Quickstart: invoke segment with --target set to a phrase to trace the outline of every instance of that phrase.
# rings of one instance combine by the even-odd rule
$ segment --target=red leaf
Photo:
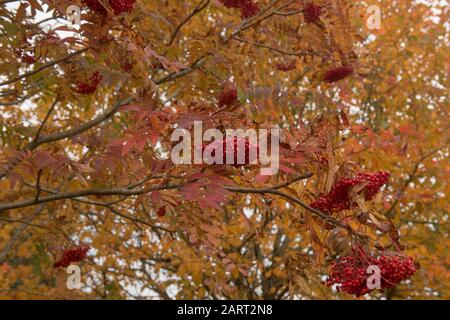
[[[152,131],[149,135],[149,140],[151,145],[154,146],[155,146],[159,139],[158,134],[156,132]]]

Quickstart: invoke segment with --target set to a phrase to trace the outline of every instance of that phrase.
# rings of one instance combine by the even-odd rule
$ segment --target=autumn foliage
[[[449,299],[450,283],[448,245],[449,176],[448,75],[450,68],[448,37],[449,8],[440,2],[377,0],[364,2],[349,0],[24,0],[0,2],[0,75],[0,298],[120,299]],[[261,175],[262,164],[249,158],[253,149],[259,161],[260,149],[247,140],[242,143],[245,154],[243,163],[236,163],[239,138],[224,137],[212,142],[223,151],[223,160],[233,150],[235,164],[186,163],[173,161],[172,153],[180,143],[172,137],[179,129],[194,138],[195,124],[202,123],[202,130],[252,129],[258,132],[279,129],[278,170],[272,175]],[[80,266],[82,287],[79,291],[66,288],[67,266]],[[381,7],[381,23],[379,29],[368,28],[369,4]],[[381,288],[373,290],[367,286],[369,266],[379,267]],[[80,7],[80,26],[67,11],[70,4]],[[201,155],[210,154],[210,141],[200,142]],[[266,138],[270,143],[278,137],[271,133]]]

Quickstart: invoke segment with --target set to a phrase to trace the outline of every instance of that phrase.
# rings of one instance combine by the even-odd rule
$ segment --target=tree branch
[[[1,103],[0,102],[0,106],[9,106],[18,105],[29,99],[38,94],[39,94],[39,92],[35,92],[35,93],[30,94],[23,97],[18,100]]]
[[[299,57],[304,56],[314,56],[321,57],[321,55],[317,53],[310,51],[301,51],[297,52],[291,51],[286,51],[260,43],[251,42],[247,40],[234,36],[233,39],[256,47],[267,49],[271,51],[273,51],[283,55],[295,56]]]
[[[275,14],[275,12],[290,5],[293,1],[279,7],[269,15],[264,17],[265,12],[266,13],[277,4],[281,0],[275,0],[265,8],[256,16],[250,19],[244,23],[236,30],[231,34],[231,36],[224,40],[223,43],[224,44],[228,43],[232,38],[241,32],[262,21],[267,19]],[[214,54],[210,52],[200,57],[189,67],[181,70],[177,72],[172,73],[154,82],[157,85],[162,84],[166,82],[172,81],[184,76],[198,69],[205,61],[209,56]]]
[[[203,4],[203,0],[201,0],[199,4],[196,7],[191,13],[191,14],[184,19],[176,28],[174,32],[173,32],[169,41],[167,45],[170,46],[171,46],[176,37],[178,33],[185,24],[198,13],[200,12],[207,7],[210,2],[210,0],[206,0],[205,4],[204,2]]]
[[[0,220],[5,220],[3,221],[22,223],[23,225],[17,228],[14,232],[9,240],[6,244],[4,248],[0,251],[0,264],[2,264],[5,260],[9,252],[12,248],[14,244],[17,240],[21,233],[30,225],[37,226],[32,224],[31,221],[44,209],[44,205],[40,205],[34,212],[31,217],[30,217],[25,220],[15,220],[2,217],[0,217]]]
[[[0,204],[0,211],[21,208],[43,203],[60,200],[71,199],[89,196],[109,195],[110,196],[118,195],[129,196],[144,194],[152,191],[174,189],[179,189],[187,184],[165,184],[167,185],[154,186],[147,188],[134,189],[124,188],[102,189],[88,189],[69,192],[65,192],[54,194],[36,199],[29,199],[7,204]],[[224,188],[229,191],[235,193],[260,194],[262,195],[267,194],[277,195],[299,205],[305,209],[313,213],[325,221],[339,227],[343,228],[356,235],[358,234],[347,225],[327,214],[309,206],[298,198],[278,190],[302,179],[308,178],[312,175],[309,173],[295,178],[289,183],[289,182],[278,185],[265,188],[249,188],[225,186]]]
[[[26,146],[22,152],[27,150],[31,151],[43,144],[53,142],[72,137],[81,133],[99,124],[114,115],[120,107],[128,104],[134,100],[134,98],[129,97],[115,104],[111,109],[107,111],[103,114],[97,117],[92,120],[87,122],[80,126],[69,130],[40,137],[37,134],[33,141]],[[11,170],[21,162],[20,160],[18,161],[13,161],[11,165],[7,168],[0,175],[0,180],[4,178],[8,173]],[[37,131],[39,133],[42,129]]]
[[[55,99],[55,100],[49,109],[45,117],[37,131],[36,135],[35,136],[34,141],[37,141],[39,138],[41,132],[50,116],[50,115],[53,111],[58,102],[59,98],[58,95]]]
[[[271,194],[280,196],[290,201],[299,205],[305,209],[313,213],[322,219],[335,225],[342,228],[348,229],[348,226],[325,213],[318,210],[309,206],[299,199],[295,197],[278,190],[272,188],[274,187],[262,188],[249,188],[229,187],[225,187],[225,189],[231,192],[237,193],[258,194]]]
[[[99,116],[94,119],[83,124],[81,126],[58,133],[50,134],[39,138],[30,143],[26,148],[26,150],[33,150],[44,143],[48,143],[72,137],[77,135],[99,124],[114,115],[120,107],[128,104],[134,100],[134,98],[129,97],[115,104],[111,109]]]
[[[181,70],[177,72],[174,72],[154,82],[157,86],[166,82],[172,81],[184,76],[194,71],[200,67],[205,61],[208,56],[212,54],[210,53],[207,54],[197,59],[191,66]]]
[[[22,79],[38,73],[54,65],[59,63],[70,59],[75,56],[87,51],[90,48],[83,48],[56,60],[47,63],[36,69],[18,76],[17,78],[14,78],[10,80],[6,80],[6,81],[0,83],[0,86],[2,86],[13,83]]]
[[[403,197],[404,194],[409,185],[414,179],[421,163],[429,157],[444,148],[446,146],[442,146],[440,147],[432,150],[421,157],[416,163],[412,171],[409,175],[408,179],[405,182],[394,202],[385,214],[386,217],[392,218],[396,215],[394,210],[402,197]]]
[[[36,202],[34,198],[7,204],[0,204],[0,211],[8,210],[26,207],[38,204],[50,202],[60,200],[71,199],[88,196],[94,196],[92,195],[101,196],[110,196],[119,195],[130,196],[144,194],[152,191],[173,189],[177,189],[183,186],[178,184],[174,185],[166,184],[168,185],[154,186],[149,188],[133,189],[122,188],[102,189],[87,189],[68,192],[63,192],[43,197],[40,197]]]

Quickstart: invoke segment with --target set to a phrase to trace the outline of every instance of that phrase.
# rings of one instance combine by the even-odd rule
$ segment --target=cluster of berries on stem
[[[360,173],[355,176],[357,177],[342,179],[336,183],[330,191],[330,192],[320,197],[309,205],[310,206],[323,212],[332,213],[350,209],[352,204],[350,200],[349,193],[352,187],[362,183],[366,183],[366,186],[359,192],[364,192],[365,200],[368,201],[372,200],[384,184],[389,180],[390,173],[383,171],[372,173]]]
[[[89,82],[78,82],[76,85],[75,91],[80,94],[84,94],[86,95],[94,93],[96,90],[103,77],[98,70],[91,75],[91,76],[88,81]]]
[[[241,16],[243,19],[247,19],[256,15],[259,13],[259,6],[251,0],[219,0],[225,7],[230,8],[239,9],[241,12]]]
[[[323,77],[323,81],[327,83],[333,83],[342,80],[351,75],[355,72],[352,66],[348,65],[349,66],[343,66],[330,69],[326,71]]]
[[[368,266],[375,266],[379,268],[380,285],[379,289],[382,291],[394,287],[404,280],[409,278],[414,275],[417,270],[414,261],[412,257],[406,257],[393,253],[389,253],[383,252],[376,256],[370,254],[365,251],[364,247],[360,246],[354,246],[350,255],[344,256],[332,263],[330,271],[325,283],[329,287],[334,286],[338,292],[344,292],[355,295],[358,297],[371,292],[374,288],[369,287],[368,282],[368,278],[374,272],[368,272]]]
[[[114,15],[117,16],[122,14],[131,12],[134,8],[134,3],[135,5],[136,0],[108,0],[109,7],[112,9]],[[103,16],[107,16],[108,11],[104,6],[99,0],[84,0],[87,6],[93,11]]]
[[[322,7],[311,2],[306,4],[304,9],[303,12],[305,22],[310,23],[317,23],[320,21],[320,17],[322,12]]]
[[[219,108],[225,107],[226,106],[228,107],[236,105],[239,103],[238,98],[237,88],[234,86],[230,85],[225,87],[218,97],[218,104]]]
[[[68,248],[64,250],[62,256],[59,260],[55,262],[53,268],[62,267],[64,268],[68,266],[72,263],[75,263],[83,260],[87,257],[87,253],[91,247],[85,244],[77,246]]]

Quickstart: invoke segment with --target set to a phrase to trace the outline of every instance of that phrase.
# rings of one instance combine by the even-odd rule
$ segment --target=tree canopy
[[[450,294],[449,215],[449,48],[449,9],[447,1],[389,0],[356,1],[352,0],[8,0],[0,2],[0,298],[109,299],[357,299],[448,299]],[[192,133],[196,122],[201,122],[204,129],[280,130],[279,169],[275,175],[261,175],[261,164],[222,165],[218,164],[175,164],[171,156],[176,144],[171,135],[179,128]],[[375,264],[381,268],[381,291],[366,288],[366,266]],[[67,288],[67,267],[73,263],[81,269],[81,289]],[[379,27],[371,25],[379,12]]]

